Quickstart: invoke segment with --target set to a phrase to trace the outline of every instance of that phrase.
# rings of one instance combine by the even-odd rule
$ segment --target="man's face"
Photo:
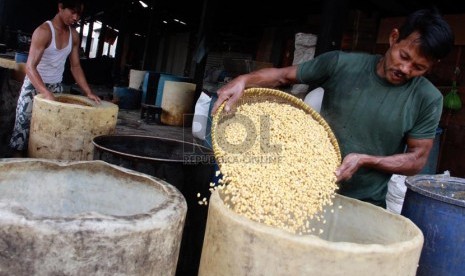
[[[60,7],[59,12],[60,10],[61,17],[66,25],[70,26],[74,25],[79,21],[82,9],[78,11],[78,10],[70,8],[64,8],[64,9]]]
[[[399,42],[396,40],[391,45],[385,55],[384,72],[386,80],[393,84],[398,85],[405,83],[411,78],[423,75],[429,71],[433,65],[434,61],[424,56],[420,50],[419,34],[415,32]]]

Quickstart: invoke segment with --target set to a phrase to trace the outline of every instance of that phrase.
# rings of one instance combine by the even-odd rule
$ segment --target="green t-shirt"
[[[425,77],[417,77],[402,85],[395,86],[380,78],[376,73],[376,65],[382,56],[357,53],[347,53],[339,51],[332,51],[319,56],[298,66],[297,79],[303,83],[318,85],[324,88],[325,92],[322,104],[321,114],[329,124],[338,140],[343,157],[350,153],[361,153],[378,156],[388,156],[404,152],[407,137],[418,139],[426,138],[430,139],[434,138],[442,110],[442,94]],[[385,200],[387,189],[387,184],[392,174],[386,173],[368,168],[360,168],[351,179],[342,183],[339,193],[351,197],[370,202],[380,206],[385,206]]]

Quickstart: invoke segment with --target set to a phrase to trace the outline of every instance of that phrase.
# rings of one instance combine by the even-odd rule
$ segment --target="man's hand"
[[[364,155],[355,153],[349,153],[344,159],[341,165],[336,171],[337,182],[338,182],[350,179],[357,170],[363,165],[361,161],[361,160]]]
[[[92,93],[91,93],[87,94],[87,96],[88,98],[93,100],[98,104],[102,103],[101,102],[100,98],[96,95]]]
[[[243,93],[244,92],[245,84],[240,77],[239,77],[228,83],[222,87],[217,91],[218,98],[214,105],[212,109],[212,114],[215,114],[217,110],[223,102],[226,102],[224,108],[225,112],[229,112],[232,106],[235,102],[239,100]]]
[[[42,94],[44,98],[45,99],[53,101],[55,101],[55,98],[54,93],[53,93],[49,91],[46,93],[42,93]]]

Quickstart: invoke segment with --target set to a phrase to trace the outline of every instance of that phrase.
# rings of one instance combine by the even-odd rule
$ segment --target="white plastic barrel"
[[[34,97],[28,149],[28,156],[32,158],[39,158],[78,161],[79,160],[92,160],[94,147],[91,140],[96,136],[114,134],[116,127],[118,111],[118,106],[103,100],[99,106],[93,101],[86,97],[82,96],[65,94],[56,96],[56,101],[44,99],[41,94]]]
[[[140,70],[130,69],[129,78],[129,88],[132,88],[137,90],[141,90],[144,77],[147,71]]]
[[[236,275],[298,275],[333,276],[337,275],[352,276],[415,275],[424,239],[421,230],[407,218],[387,211],[374,205],[338,195],[334,200],[334,206],[327,207],[324,214],[326,222],[314,222],[315,228],[323,231],[322,235],[297,235],[250,220],[225,207],[218,191],[211,194],[205,235],[199,271],[199,275],[231,276]]]
[[[187,208],[185,199],[175,187],[157,178],[100,161],[57,161],[30,158],[26,159],[0,159],[0,275],[175,275],[182,234]]]

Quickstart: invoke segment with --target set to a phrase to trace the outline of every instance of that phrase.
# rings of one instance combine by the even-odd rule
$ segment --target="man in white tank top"
[[[80,64],[79,55],[79,36],[75,29],[70,27],[79,20],[83,7],[82,0],[60,0],[58,3],[58,12],[52,20],[45,22],[35,29],[33,33],[26,66],[26,76],[23,83],[16,110],[16,119],[15,124],[10,142],[10,146],[15,152],[13,157],[24,157],[27,150],[30,124],[32,113],[32,105],[33,97],[39,93],[43,95],[46,99],[54,100],[54,93],[61,93],[63,89],[61,84],[66,60],[69,55],[71,72],[76,82],[88,98],[92,99],[99,104],[101,100],[91,90],[88,84]]]

